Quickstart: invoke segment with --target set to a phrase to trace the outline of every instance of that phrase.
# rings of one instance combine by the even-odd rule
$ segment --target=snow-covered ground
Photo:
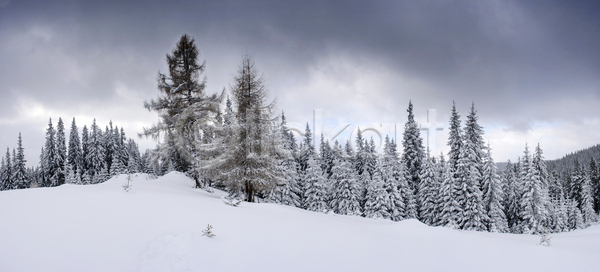
[[[122,186],[127,182],[125,174],[101,184],[82,186],[68,185],[52,188],[41,188],[0,192],[0,271],[296,271],[600,271],[600,225],[577,231],[552,235],[550,247],[538,245],[540,236],[528,235],[500,234],[460,231],[439,227],[428,227],[415,220],[396,222],[310,212],[294,208],[272,204],[243,203],[236,207],[225,205],[220,198],[224,193],[218,191],[212,194],[193,188],[194,182],[179,173],[172,173],[154,180],[148,180],[143,174],[133,177],[131,192],[126,192]],[[212,225],[216,236],[211,238],[201,235],[208,224]]]

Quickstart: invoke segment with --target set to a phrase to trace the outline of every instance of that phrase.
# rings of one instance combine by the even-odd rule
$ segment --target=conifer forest
[[[401,139],[385,136],[382,152],[378,152],[374,140],[363,136],[359,128],[353,142],[330,142],[322,135],[315,135],[307,122],[304,135],[294,134],[288,127],[285,114],[269,96],[265,77],[259,72],[260,60],[244,53],[229,87],[218,93],[206,93],[207,80],[203,74],[206,68],[192,36],[183,34],[167,57],[168,71],[157,75],[157,98],[138,104],[159,116],[157,122],[135,135],[110,123],[104,126],[94,122],[80,128],[73,117],[67,136],[62,117],[54,124],[50,118],[41,151],[24,150],[20,134],[15,149],[8,148],[0,161],[0,190],[16,190],[38,187],[53,187],[69,184],[85,185],[102,183],[121,174],[145,173],[156,178],[176,170],[194,179],[196,188],[224,190],[231,201],[276,203],[310,211],[397,221],[416,219],[429,226],[442,226],[454,229],[504,233],[539,234],[565,232],[588,227],[598,222],[600,207],[600,153],[588,151],[569,154],[569,163],[545,160],[543,147],[536,143],[523,143],[522,154],[499,169],[492,157],[493,151],[503,148],[487,144],[474,102],[467,113],[459,113],[456,104],[467,101],[449,101],[447,153],[431,154],[424,146],[419,124],[415,120],[412,101],[405,101],[406,117]],[[155,148],[141,152],[136,141],[138,137],[154,139],[157,143]],[[39,165],[26,168],[26,156],[34,156],[39,153]]]

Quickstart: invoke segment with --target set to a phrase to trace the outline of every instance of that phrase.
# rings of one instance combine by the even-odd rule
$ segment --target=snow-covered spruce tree
[[[131,152],[130,153],[130,148],[127,147],[126,143],[127,139],[123,128],[121,126],[120,131],[116,126],[115,128],[113,137],[114,141],[114,145],[115,151],[113,152],[118,153],[114,156],[120,160],[122,165],[126,168],[128,168],[129,157]]]
[[[127,143],[124,147],[128,155],[127,168],[128,173],[139,173],[143,170],[143,165],[140,152],[139,151],[139,147],[137,143],[131,138],[127,139]]]
[[[404,128],[402,145],[403,147],[403,151],[401,161],[405,169],[406,180],[410,189],[414,194],[418,193],[418,189],[420,182],[420,175],[422,168],[422,163],[425,158],[423,143],[420,133],[419,125],[417,123],[414,119],[413,108],[412,102],[409,100],[409,105],[407,110],[408,114],[408,118]],[[415,199],[414,195],[412,199]]]
[[[439,226],[441,221],[441,217],[444,204],[442,197],[443,196],[442,191],[442,185],[444,177],[444,173],[446,172],[447,164],[443,152],[441,152],[440,156],[435,165],[434,164],[435,172],[435,177],[437,185],[437,194],[435,198],[435,207],[434,212],[436,216],[433,225],[435,226]]]
[[[306,125],[304,136],[301,144],[300,149],[298,156],[298,162],[300,166],[300,171],[303,175],[307,167],[307,163],[309,158],[314,156],[315,154],[315,148],[313,142],[313,136],[308,123]]]
[[[57,125],[55,142],[56,150],[55,162],[57,169],[56,176],[57,174],[56,184],[53,186],[58,186],[65,183],[65,166],[67,158],[66,136],[65,133],[64,124],[60,116]]]
[[[339,159],[336,158],[330,179],[330,183],[332,184],[332,193],[333,195],[330,206],[335,213],[345,215],[361,215],[359,196],[359,189],[357,185],[356,172],[347,160],[343,158]]]
[[[9,190],[11,185],[9,181],[10,181],[8,174],[8,170],[9,171],[7,167],[5,158],[3,156],[0,161],[0,191],[5,190]]]
[[[381,164],[378,164],[374,169],[372,180],[368,185],[366,189],[366,198],[364,210],[364,216],[369,218],[373,218],[390,219],[391,217],[389,213],[390,201],[389,195],[387,191],[383,181],[381,168]]]
[[[515,173],[516,169],[516,165],[513,165],[509,159],[503,175],[503,181],[506,185],[505,198],[505,202],[504,206],[505,210],[505,214],[507,219],[508,228],[514,233],[518,233],[518,227],[521,221],[520,217],[521,213],[521,204],[520,204],[522,192],[521,184]]]
[[[66,164],[65,174],[66,172],[65,183],[68,184],[79,184],[78,180],[77,179],[76,172],[72,169],[72,165],[70,164]]]
[[[441,179],[440,194],[438,205],[440,206],[441,211],[439,215],[439,219],[438,224],[444,226],[455,229],[459,228],[459,216],[462,212],[462,208],[459,204],[457,200],[457,191],[456,189],[452,171],[450,167],[446,167]]]
[[[378,156],[374,139],[371,137],[368,143],[368,145],[366,141],[365,144],[366,153],[365,164],[365,170],[368,171],[370,176],[373,176],[375,172],[378,167]]]
[[[484,208],[487,213],[489,219],[488,224],[488,230],[491,232],[508,232],[508,227],[507,220],[504,211],[504,193],[502,189],[502,182],[500,177],[497,172],[497,167],[491,155],[491,148],[488,143],[487,152],[484,158],[484,168],[482,180],[483,194],[483,202]]]
[[[419,189],[417,193],[417,201],[419,205],[419,215],[420,221],[430,226],[435,225],[437,219],[436,208],[436,204],[439,194],[439,186],[438,181],[436,178],[436,170],[434,165],[428,157],[423,162],[421,171]]]
[[[103,134],[101,129],[96,123],[96,119],[94,119],[92,124],[90,133],[89,138],[89,146],[88,161],[90,165],[89,173],[92,178],[92,182],[95,183],[102,182],[106,180],[105,175],[96,177],[102,170],[102,169],[106,168],[105,151],[104,147],[102,144]]]
[[[460,149],[459,158],[457,164],[457,168],[454,176],[458,195],[457,201],[462,208],[462,213],[459,217],[459,225],[461,229],[482,231],[487,230],[488,217],[483,205],[483,195],[481,191],[481,181],[483,165],[481,159],[483,155],[482,146],[482,129],[477,123],[476,112],[473,105],[471,111],[467,118],[464,131],[462,145]]]
[[[466,121],[465,120],[464,134],[464,138],[465,148],[470,148],[472,154],[470,160],[473,166],[472,167],[477,170],[477,173],[473,173],[476,174],[470,176],[475,179],[474,181],[480,188],[480,190],[483,190],[481,178],[482,180],[483,173],[485,153],[485,143],[483,137],[484,132],[482,127],[478,123],[477,111],[475,110],[474,103],[472,103],[471,109]]]
[[[103,135],[102,133],[101,144],[104,150],[103,158],[103,162],[107,169],[109,173],[109,177],[113,176],[111,175],[110,174],[110,170],[112,165],[113,153],[115,149],[115,143],[113,135],[114,131],[113,132],[114,128],[112,126],[112,121],[109,121],[109,126],[106,126]]]
[[[585,168],[580,162],[578,158],[575,158],[573,170],[572,170],[568,180],[567,181],[567,189],[569,198],[575,200],[577,204],[579,209],[581,209],[582,197],[582,186],[584,178]]]
[[[300,166],[294,159],[290,157],[282,160],[281,166],[281,170],[284,174],[283,179],[279,181],[276,188],[275,187],[272,194],[274,198],[275,202],[284,205],[301,208],[304,207],[303,199],[301,199],[302,194],[301,183],[302,182],[299,171]]]
[[[16,153],[14,157],[14,162],[12,172],[12,180],[14,189],[23,189],[28,187],[29,182],[26,171],[26,164],[25,166],[26,161],[24,157],[24,149],[22,143],[21,133],[19,133],[17,148]]]
[[[370,176],[369,172],[365,169],[361,174],[357,176],[357,181],[356,185],[359,191],[358,195],[358,199],[360,204],[360,210],[364,212],[367,196],[367,188],[372,181],[371,174]]]
[[[551,202],[553,202],[553,210],[552,214],[553,222],[553,228],[554,232],[559,232],[568,231],[568,210],[567,203],[563,195],[561,194]]]
[[[231,90],[235,111],[235,121],[231,127],[232,132],[223,153],[218,154],[203,164],[201,168],[207,176],[221,179],[232,195],[237,195],[241,192],[247,202],[254,202],[256,194],[268,194],[283,178],[283,174],[280,169],[281,159],[291,155],[283,149],[282,144],[280,129],[276,124],[277,119],[272,117],[276,102],[267,103],[267,92],[263,82],[263,78],[259,76],[253,60],[249,55],[244,55],[238,73],[235,77]],[[218,140],[214,143],[219,145]]]
[[[460,151],[463,146],[463,141],[461,125],[460,116],[456,108],[456,104],[457,103],[453,102],[450,121],[449,136],[447,143],[450,149],[448,153],[448,167],[454,176],[457,172],[457,166],[460,155]]]
[[[589,163],[590,167],[589,166],[591,184],[593,197],[594,199],[594,209],[596,213],[600,213],[600,167],[594,158],[591,158]]]
[[[85,124],[82,130],[81,144],[82,148],[81,159],[81,172],[82,176],[81,177],[83,182],[84,178],[83,175],[87,173],[91,178],[89,171],[90,172],[91,171],[90,166],[91,164],[89,160],[90,158],[90,148],[89,133],[86,125]]]
[[[400,167],[397,156],[395,152],[395,143],[386,136],[384,147],[384,153],[381,159],[381,164],[379,167],[384,185],[390,200],[389,200],[387,209],[391,220],[398,221],[404,219],[405,211],[405,205],[397,178],[404,178],[400,174]]]
[[[567,199],[566,202],[567,203],[568,229],[571,230],[581,229],[585,227],[583,217],[576,200],[571,199]]]
[[[83,169],[83,163],[82,156],[81,143],[78,130],[76,123],[75,118],[73,118],[71,126],[68,145],[67,160],[67,165],[70,165],[70,169],[75,173]]]
[[[480,176],[474,160],[475,154],[472,142],[467,137],[461,150],[457,166],[457,173],[455,176],[455,181],[456,199],[462,211],[458,216],[460,229],[482,231],[487,231],[488,216],[483,206],[483,196],[478,183]]]
[[[440,196],[442,200],[441,206],[442,212],[440,215],[440,225],[455,228],[459,228],[459,215],[463,212],[463,208],[459,203],[458,187],[460,188],[458,181],[459,172],[458,171],[458,164],[462,147],[463,149],[463,141],[460,117],[456,108],[456,103],[453,102],[450,121],[448,145],[450,149],[448,153],[448,160],[446,170],[443,174],[441,179]]]
[[[44,180],[40,187],[45,187],[56,186],[58,183],[58,177],[57,173],[58,171],[58,167],[56,163],[56,157],[57,155],[55,142],[56,132],[52,124],[52,121],[50,117],[48,127],[46,131],[46,141],[44,147],[44,152],[43,157],[41,162],[44,166]]]
[[[196,142],[206,128],[218,122],[220,104],[224,95],[214,94],[210,96],[205,95],[206,79],[199,80],[199,76],[205,69],[204,63],[200,64],[198,59],[199,53],[191,36],[184,34],[180,39],[172,53],[167,55],[167,63],[169,67],[169,75],[158,73],[158,87],[160,94],[158,98],[144,103],[145,109],[158,112],[160,121],[149,128],[145,128],[139,136],[151,137],[156,140],[163,138],[163,143],[158,145],[152,154],[154,160],[170,161],[174,169],[185,172],[190,168],[199,169],[193,166],[198,162],[197,155]],[[196,185],[200,186],[199,180],[196,180]],[[195,173],[195,177],[200,176]]]
[[[362,174],[366,167],[365,166],[367,154],[365,144],[365,140],[362,135],[362,131],[361,131],[360,127],[357,127],[357,131],[355,140],[356,152],[352,155],[348,150],[346,151],[350,157],[350,160],[358,176],[362,175]]]
[[[521,201],[521,216],[523,220],[522,225],[522,229],[523,233],[537,234],[546,232],[547,228],[549,213],[547,208],[549,207],[549,199],[547,193],[543,188],[542,182],[540,179],[540,173],[529,155],[528,146],[526,145],[522,162],[521,176],[523,187],[523,193]]]
[[[418,219],[418,205],[416,195],[414,190],[412,190],[408,184],[408,180],[409,174],[407,174],[408,170],[405,166],[401,163],[399,172],[400,176],[398,179],[399,189],[405,202],[404,205],[405,209],[403,215],[404,219]]]
[[[297,207],[303,207],[303,204],[300,199],[301,191],[299,186],[300,182],[299,169],[299,165],[292,155],[296,153],[296,144],[292,134],[287,127],[286,119],[282,111],[282,118],[280,127],[282,140],[283,149],[287,151],[290,156],[281,159],[281,170],[285,177],[280,181],[270,195],[270,200],[276,203]],[[228,112],[232,112],[230,99],[228,99],[227,104]]]
[[[339,159],[340,158],[345,157],[349,158],[351,163],[353,163],[354,153],[350,139],[348,139],[343,149],[341,147],[337,140],[334,143],[334,147],[333,145],[332,152],[334,153],[334,157]],[[341,154],[345,153],[345,155]]]
[[[121,161],[120,157],[118,152],[113,152],[112,155],[112,162],[111,167],[109,172],[111,177],[126,173],[126,168]]]
[[[591,185],[590,173],[585,171],[583,178],[581,186],[581,197],[582,201],[581,205],[581,211],[583,219],[585,226],[589,226],[591,224],[597,221],[597,214],[595,213],[593,205],[594,205],[593,193],[593,189]]]
[[[325,135],[321,134],[320,145],[320,162],[324,177],[327,179],[329,178],[331,174],[331,170],[333,166],[333,162],[335,158],[335,156],[329,143],[329,141],[325,141],[323,136]]]
[[[281,119],[281,131],[283,138],[283,146],[285,149],[290,151],[293,156],[295,155],[298,150],[297,149],[297,144],[294,135],[289,129],[287,125],[287,120],[283,111],[282,110]],[[231,103],[228,99],[229,108],[231,104]]]
[[[314,157],[309,157],[304,177],[304,182],[306,183],[305,200],[305,208],[310,211],[324,212],[328,210],[327,199],[327,186],[325,177],[321,168],[318,161],[313,158]]]

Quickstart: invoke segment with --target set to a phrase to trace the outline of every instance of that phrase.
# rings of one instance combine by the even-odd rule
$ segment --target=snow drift
[[[142,175],[132,175],[132,189],[127,193],[122,186],[127,183],[127,175],[122,175],[96,185],[65,185],[57,187],[7,191],[0,191],[0,271],[600,271],[600,225],[588,229],[552,235],[551,247],[539,246],[540,236],[460,231],[439,227],[429,227],[415,220],[396,222],[313,212],[272,204],[243,203],[237,207],[225,205],[221,199],[224,193],[217,191],[212,194],[193,188],[194,182],[180,173],[173,172],[153,181]],[[212,224],[215,237],[209,238],[201,234],[208,224]]]

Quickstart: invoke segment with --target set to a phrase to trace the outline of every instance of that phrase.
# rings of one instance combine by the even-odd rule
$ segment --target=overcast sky
[[[18,133],[22,131],[26,158],[30,165],[37,163],[50,116],[55,124],[61,116],[68,128],[74,116],[80,129],[96,118],[102,128],[111,120],[131,137],[158,120],[157,114],[143,109],[143,101],[157,97],[156,74],[167,71],[166,54],[172,51],[180,36],[186,32],[194,37],[202,59],[206,61],[207,92],[212,93],[228,88],[243,53],[252,54],[272,96],[293,126],[313,121],[313,109],[322,109],[324,133],[341,124],[351,124],[337,139],[343,142],[357,126],[398,123],[397,136],[401,135],[409,99],[413,102],[417,122],[427,123],[427,109],[437,109],[438,121],[445,126],[438,142],[446,143],[450,108],[455,100],[463,121],[473,101],[496,161],[515,160],[522,152],[526,141],[531,145],[540,143],[547,159],[553,159],[600,142],[600,2],[596,1],[203,1],[54,1],[0,0],[0,154],[8,147],[16,147]],[[153,147],[153,142],[136,138],[142,149]]]

